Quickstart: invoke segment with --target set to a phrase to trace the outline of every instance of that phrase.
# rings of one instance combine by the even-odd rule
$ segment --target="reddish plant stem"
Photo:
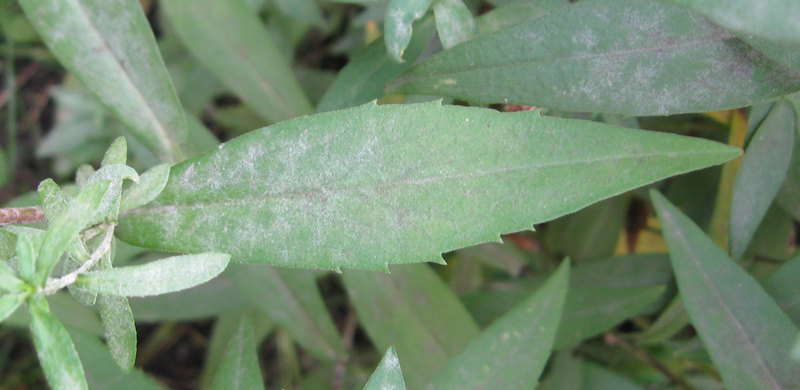
[[[33,207],[5,208],[0,208],[0,225],[27,223],[37,222],[46,220],[40,207],[35,206]]]

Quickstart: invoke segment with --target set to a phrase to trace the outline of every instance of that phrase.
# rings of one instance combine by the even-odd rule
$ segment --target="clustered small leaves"
[[[133,367],[136,351],[136,332],[133,315],[126,297],[159,294],[182,290],[207,281],[222,272],[230,259],[229,255],[211,253],[167,258],[142,265],[114,268],[114,232],[120,212],[155,198],[164,187],[169,172],[166,165],[159,165],[144,174],[148,179],[141,188],[139,175],[126,164],[127,146],[124,138],[118,138],[110,147],[97,171],[89,167],[82,170],[84,176],[78,184],[63,189],[50,179],[43,181],[38,189],[39,201],[49,225],[47,230],[13,226],[5,229],[12,234],[3,238],[16,241],[16,251],[1,253],[8,263],[0,263],[0,319],[5,319],[24,303],[28,305],[32,333],[39,357],[49,383],[56,389],[88,389],[83,368],[77,353],[65,328],[51,313],[45,297],[66,288],[82,304],[96,307],[100,313],[111,355],[123,371],[128,372]],[[53,277],[58,261],[64,264],[61,276]],[[127,179],[134,182],[134,186],[123,192],[123,182]],[[184,270],[187,264],[191,264],[192,273],[188,278]]]

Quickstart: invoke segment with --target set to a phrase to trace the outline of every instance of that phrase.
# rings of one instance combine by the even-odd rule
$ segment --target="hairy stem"
[[[35,206],[33,207],[5,208],[0,208],[0,225],[27,223],[37,222],[46,220],[40,207]]]
[[[110,250],[113,237],[114,225],[112,224],[108,226],[108,227],[101,243],[91,255],[89,259],[82,264],[78,269],[68,274],[56,279],[50,279],[42,290],[42,294],[47,295],[53,294],[63,288],[75,283],[79,275],[86,272],[99,262],[100,259]]]

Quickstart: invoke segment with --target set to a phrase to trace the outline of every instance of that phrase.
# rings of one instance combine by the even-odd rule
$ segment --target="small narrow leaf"
[[[12,292],[13,293],[25,291],[27,285],[24,281],[20,279],[15,271],[4,261],[0,261],[0,291]]]
[[[485,330],[439,372],[427,388],[431,390],[438,389],[528,389],[535,387],[552,350],[566,298],[569,276],[569,261],[564,261],[557,271],[531,296]]]
[[[461,351],[468,342],[480,333],[477,325],[450,289],[427,264],[392,266],[390,274],[365,271],[346,270],[342,275],[347,292],[355,308],[361,324],[379,351],[393,346],[403,360],[404,374],[408,388],[420,388],[429,382],[450,359]]]
[[[51,313],[47,302],[43,296],[37,294],[28,297],[28,312],[30,316],[30,328],[37,354],[48,383],[53,390],[88,390],[84,372],[81,362],[70,337],[64,327]]]
[[[432,8],[433,8],[439,35],[442,44],[445,49],[452,47],[473,37],[477,32],[476,24],[470,11],[462,0],[434,0]]]
[[[799,330],[750,275],[729,258],[689,219],[657,192],[652,190],[651,198],[658,214],[664,236],[668,244],[673,267],[684,304],[693,324],[721,375],[726,388],[730,390],[773,389],[787,390],[800,388],[800,364],[788,359],[791,345]]]
[[[142,174],[139,179],[139,183],[128,190],[123,194],[120,203],[120,211],[124,211],[141,206],[153,200],[165,187],[169,177],[170,164],[162,164],[151,168]]]
[[[172,167],[169,181],[159,197],[146,205],[121,214],[116,236],[132,245],[177,252],[219,251],[233,254],[235,261],[327,269],[350,268],[385,269],[387,263],[441,262],[440,253],[484,242],[499,240],[499,234],[530,229],[532,224],[547,221],[622,192],[670,176],[724,162],[740,153],[738,149],[701,139],[619,128],[599,123],[539,116],[538,112],[500,113],[493,110],[441,105],[437,103],[377,106],[370,103],[356,108],[295,119],[243,135],[210,152]]]
[[[0,323],[6,319],[14,313],[22,304],[27,296],[27,294],[23,293],[9,293],[0,295]]]
[[[213,383],[212,390],[249,390],[264,389],[264,385],[257,354],[256,342],[253,333],[252,327],[246,317],[242,317],[238,328],[230,340],[218,372]]]
[[[290,336],[310,353],[322,359],[333,361],[345,355],[345,350],[341,338],[327,310],[313,275],[307,270],[284,269],[260,265],[231,264],[225,276],[231,280],[239,291],[253,304],[258,307],[280,326],[286,329]]]
[[[390,0],[386,11],[384,33],[385,44],[388,52],[391,59],[397,63],[404,63],[403,54],[411,39],[412,33],[412,23],[424,16],[431,4],[432,0]]]
[[[36,270],[36,251],[30,238],[26,233],[20,232],[17,236],[17,244],[16,248],[17,252],[17,267],[21,278],[26,281],[32,281]]]
[[[51,273],[55,265],[68,246],[87,225],[95,221],[99,209],[110,184],[107,180],[85,186],[79,194],[68,203],[64,212],[52,221],[46,233],[39,252],[35,277],[32,281],[35,285],[41,285]]]
[[[160,3],[165,15],[191,54],[228,88],[242,98],[244,102],[269,122],[277,122],[311,113],[312,106],[293,75],[289,60],[284,57],[257,15],[244,0],[234,0],[216,1],[200,4],[193,0],[171,0]]]
[[[780,188],[790,164],[794,142],[796,115],[792,105],[785,99],[774,105],[767,117],[758,128],[747,148],[738,171],[733,188],[730,218],[730,245],[731,257],[735,260],[740,260]]]
[[[175,256],[141,265],[131,266],[90,272],[79,276],[75,285],[97,293],[121,296],[147,296],[164,294],[189,288],[205,282],[216,276],[227,267],[231,255],[219,253],[204,253],[196,255]]]
[[[20,4],[40,36],[60,62],[106,105],[137,139],[164,162],[179,161],[183,159],[182,147],[186,144],[186,124],[181,106],[158,49],[152,30],[138,1],[130,0],[109,1],[105,0],[22,0]]]
[[[386,352],[379,365],[373,373],[363,390],[404,390],[406,389],[399,361],[393,347],[390,347]]]
[[[591,0],[582,1],[540,18],[475,38],[431,57],[409,69],[387,88],[397,93],[446,96],[484,104],[497,103],[518,104],[567,110],[624,114],[634,116],[700,112],[742,107],[800,90],[800,74],[771,60],[751,46],[703,18],[679,7],[654,1],[624,0]]]
[[[38,199],[42,209],[42,211],[48,221],[53,221],[65,209],[67,202],[66,196],[61,189],[52,179],[46,179],[39,184],[37,191]]]
[[[779,42],[796,43],[800,44],[800,24],[795,22],[800,19],[800,4],[793,0],[760,0],[756,2],[749,0],[660,0],[690,9],[708,18],[717,24],[729,30],[743,34],[756,36]]]
[[[107,150],[101,163],[101,166],[104,167],[110,165],[118,164],[123,165],[127,164],[127,142],[125,137],[119,137],[114,140]]]
[[[122,297],[103,294],[98,294],[97,299],[97,305],[105,332],[105,336],[108,347],[112,357],[123,372],[128,373],[133,367],[135,361],[137,345],[136,331],[133,314],[126,298]]]
[[[387,83],[410,67],[422,52],[429,42],[435,31],[435,25],[432,18],[424,18],[414,24],[414,33],[404,55],[407,61],[401,64],[396,63],[390,59],[384,42],[380,40],[374,41],[352,59],[337,75],[332,84],[328,87],[317,108],[317,112],[324,112],[354,107],[381,98],[384,94],[383,90]]]

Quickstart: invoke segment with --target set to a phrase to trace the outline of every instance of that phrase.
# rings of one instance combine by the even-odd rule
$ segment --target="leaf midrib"
[[[653,157],[664,157],[676,154],[676,152],[662,152],[623,156],[612,156],[568,162],[561,161],[557,162],[539,162],[517,166],[482,170],[471,172],[413,179],[406,179],[380,183],[336,188],[319,188],[301,191],[286,191],[246,196],[237,198],[213,199],[191,203],[182,203],[136,208],[120,213],[120,217],[180,208],[188,209],[224,205],[240,205],[270,199],[293,198],[308,198],[315,194],[329,195],[343,193],[351,193],[366,189],[383,189],[406,185],[423,185],[436,182],[499,174],[499,173],[520,171],[532,169],[560,166],[571,166],[629,159],[637,159]],[[701,151],[689,153],[677,153],[677,157],[687,157],[705,155],[709,157],[726,154],[726,151],[711,152]],[[176,198],[186,198],[184,194]]]

